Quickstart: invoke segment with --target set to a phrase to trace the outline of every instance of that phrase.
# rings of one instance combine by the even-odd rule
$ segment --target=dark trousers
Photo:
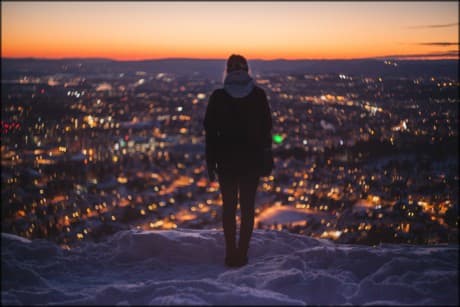
[[[240,233],[238,247],[245,257],[247,253],[254,225],[255,197],[260,176],[256,175],[238,175],[237,174],[219,174],[218,178],[222,195],[223,203],[223,214],[222,216],[227,255],[235,250],[236,246],[236,212],[238,201],[238,193],[241,213],[241,220]]]

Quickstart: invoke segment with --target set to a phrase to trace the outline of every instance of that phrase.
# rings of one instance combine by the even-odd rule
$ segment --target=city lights
[[[221,226],[222,200],[218,182],[209,182],[205,159],[203,121],[210,90],[218,86],[218,81],[203,74],[185,74],[134,69],[121,72],[83,63],[73,64],[72,73],[54,72],[40,78],[25,70],[4,85],[5,100],[2,104],[2,201],[5,205],[2,225],[5,230],[29,238],[47,238],[67,247],[85,240],[93,240],[125,228],[153,229],[198,228],[216,228]],[[344,73],[268,73],[254,76],[257,84],[265,89],[270,103],[273,123],[272,136],[275,167],[271,175],[261,178],[256,198],[256,227],[290,232],[347,243],[376,244],[380,242],[405,243],[442,243],[455,241],[458,235],[458,173],[458,153],[453,150],[458,144],[458,79],[439,75],[400,77],[390,77],[378,71],[372,76]],[[396,68],[394,59],[378,62],[385,68]],[[45,112],[48,104],[52,104],[54,112]],[[397,61],[398,70],[404,66],[404,61]]]

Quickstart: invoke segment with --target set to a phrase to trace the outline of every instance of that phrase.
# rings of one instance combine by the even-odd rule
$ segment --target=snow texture
[[[222,232],[217,230],[200,230],[180,229],[176,230],[142,231],[121,231],[99,243],[84,242],[77,248],[66,250],[48,241],[42,240],[31,241],[9,234],[2,234],[2,304],[108,304],[112,305],[175,304],[228,304],[289,305],[322,304],[403,304],[426,305],[439,304],[458,305],[458,246],[443,246],[381,245],[376,247],[336,244],[329,241],[281,232],[256,230],[253,235],[249,256],[249,264],[240,268],[226,268],[223,263],[224,247]]]

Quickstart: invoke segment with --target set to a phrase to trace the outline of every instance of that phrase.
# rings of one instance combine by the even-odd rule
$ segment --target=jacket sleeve
[[[209,99],[207,107],[203,124],[204,124],[205,134],[205,141],[206,139],[205,148],[206,162],[208,170],[215,170],[217,161],[216,156],[217,158],[218,129],[217,122],[216,102],[215,93],[213,92]]]
[[[263,145],[264,149],[271,149],[272,147],[272,136],[271,132],[272,128],[272,116],[271,109],[266,96],[265,91],[263,91],[262,100],[262,129],[264,137],[263,141]]]

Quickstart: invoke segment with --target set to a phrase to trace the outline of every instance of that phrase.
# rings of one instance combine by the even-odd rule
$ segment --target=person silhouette
[[[206,147],[205,151],[208,174],[210,181],[215,181],[217,176],[221,192],[223,203],[222,221],[223,225],[226,249],[225,256],[225,265],[232,267],[238,267],[247,264],[249,244],[254,226],[255,197],[260,178],[269,174],[273,166],[273,159],[271,155],[272,138],[271,133],[272,125],[271,110],[264,90],[257,86],[249,74],[249,69],[247,61],[243,56],[233,54],[227,59],[226,74],[223,87],[213,91],[209,99],[203,124],[205,129],[206,141]],[[236,245],[236,213],[238,201],[238,193],[241,213],[241,221],[238,245]],[[266,151],[270,152],[271,162],[267,169]]]

